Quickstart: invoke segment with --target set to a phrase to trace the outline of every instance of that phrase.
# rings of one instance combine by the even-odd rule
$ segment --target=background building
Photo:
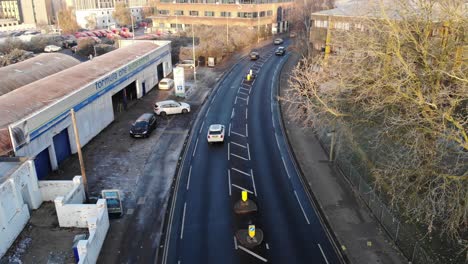
[[[253,29],[259,28],[259,31],[263,31],[270,32],[274,34],[284,32],[288,27],[288,23],[287,18],[294,1],[272,1],[268,2],[264,1],[244,1],[222,0],[222,2],[217,2],[213,0],[194,0],[190,1],[182,0],[177,0],[173,2],[168,0],[161,0],[157,5],[157,14],[152,17],[153,23],[153,30],[164,31],[171,31],[184,30],[191,25],[214,25],[241,26]]]

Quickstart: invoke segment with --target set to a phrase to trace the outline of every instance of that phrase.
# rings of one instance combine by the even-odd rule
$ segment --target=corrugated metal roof
[[[49,54],[43,53],[24,61],[0,68],[0,96],[16,89],[43,78],[71,67],[80,64],[79,60],[67,55],[59,53]]]
[[[19,120],[57,101],[61,98],[71,93],[80,89],[110,72],[127,64],[150,52],[159,46],[149,42],[140,42],[129,46],[121,48],[83,63],[77,65],[34,82],[8,93],[0,96],[0,138],[4,138],[5,130],[1,130],[10,124]],[[8,151],[7,146],[0,145],[0,155]]]
[[[313,15],[337,16],[352,17],[382,17],[382,10],[391,18],[395,19],[400,17],[397,11],[391,1],[385,0],[382,2],[375,0],[347,0],[343,1],[336,1],[336,8],[321,11],[313,13]]]

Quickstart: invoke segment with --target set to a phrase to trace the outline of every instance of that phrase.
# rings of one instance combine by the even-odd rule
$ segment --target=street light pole
[[[260,14],[258,10],[258,0],[256,0],[257,18],[257,43],[259,43],[259,39],[260,25]]]
[[[195,57],[196,59],[195,53],[195,49],[194,32],[194,25],[192,22],[192,43],[193,59],[193,64],[194,62],[193,67],[194,77],[195,87],[196,85],[196,64]]]
[[[133,16],[131,13],[131,17],[132,31],[132,38],[134,41],[135,37],[134,24],[133,20]]]

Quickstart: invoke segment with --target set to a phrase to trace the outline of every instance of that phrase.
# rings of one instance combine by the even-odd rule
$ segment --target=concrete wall
[[[80,240],[77,245],[79,256],[79,263],[96,263],[101,249],[105,239],[107,232],[109,228],[109,222],[106,201],[103,199],[99,199],[95,206],[94,210],[96,211],[96,217],[92,217],[88,218],[89,239],[85,240]]]
[[[168,75],[172,70],[170,50],[170,42],[161,42],[160,48],[150,52],[144,56],[138,58],[133,62],[112,71],[107,75],[101,77],[103,79],[114,73],[121,71],[125,71],[121,78],[110,84],[105,87],[96,88],[99,81],[93,82],[77,91],[65,97],[61,100],[15,123],[10,125],[10,129],[20,126],[24,123],[28,123],[30,142],[14,150],[16,156],[25,156],[34,157],[46,148],[49,154],[52,169],[54,170],[58,168],[55,150],[53,142],[53,137],[67,128],[71,150],[72,154],[77,152],[74,133],[69,112],[71,108],[75,109],[81,145],[83,146],[98,134],[114,120],[114,112],[112,104],[112,96],[121,90],[129,84],[135,81],[137,89],[137,98],[143,97],[142,88],[142,82],[145,82],[146,92],[152,89],[158,83],[157,72],[157,65],[162,63],[164,68],[164,76]],[[131,63],[142,61],[137,68],[130,68]]]
[[[75,176],[72,181],[67,180],[45,181],[39,181],[39,186],[40,192],[42,196],[43,201],[54,201],[58,197],[64,197],[64,200],[71,204],[76,203],[82,203],[85,199],[84,187],[82,183],[82,179],[81,176]]]
[[[37,181],[34,164],[31,160],[27,160],[27,161],[20,163],[13,173],[4,181],[0,185],[0,257],[3,256],[8,249],[22,230],[30,217],[29,209],[37,209],[42,202]]]

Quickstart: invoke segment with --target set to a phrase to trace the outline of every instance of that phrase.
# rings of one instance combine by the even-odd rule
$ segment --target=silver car
[[[275,46],[276,45],[279,45],[283,43],[283,39],[281,38],[276,38],[274,41]]]
[[[154,112],[158,115],[164,116],[168,115],[177,114],[185,114],[190,112],[190,105],[186,103],[182,102],[178,102],[173,100],[168,100],[164,101],[156,102],[154,106]]]

